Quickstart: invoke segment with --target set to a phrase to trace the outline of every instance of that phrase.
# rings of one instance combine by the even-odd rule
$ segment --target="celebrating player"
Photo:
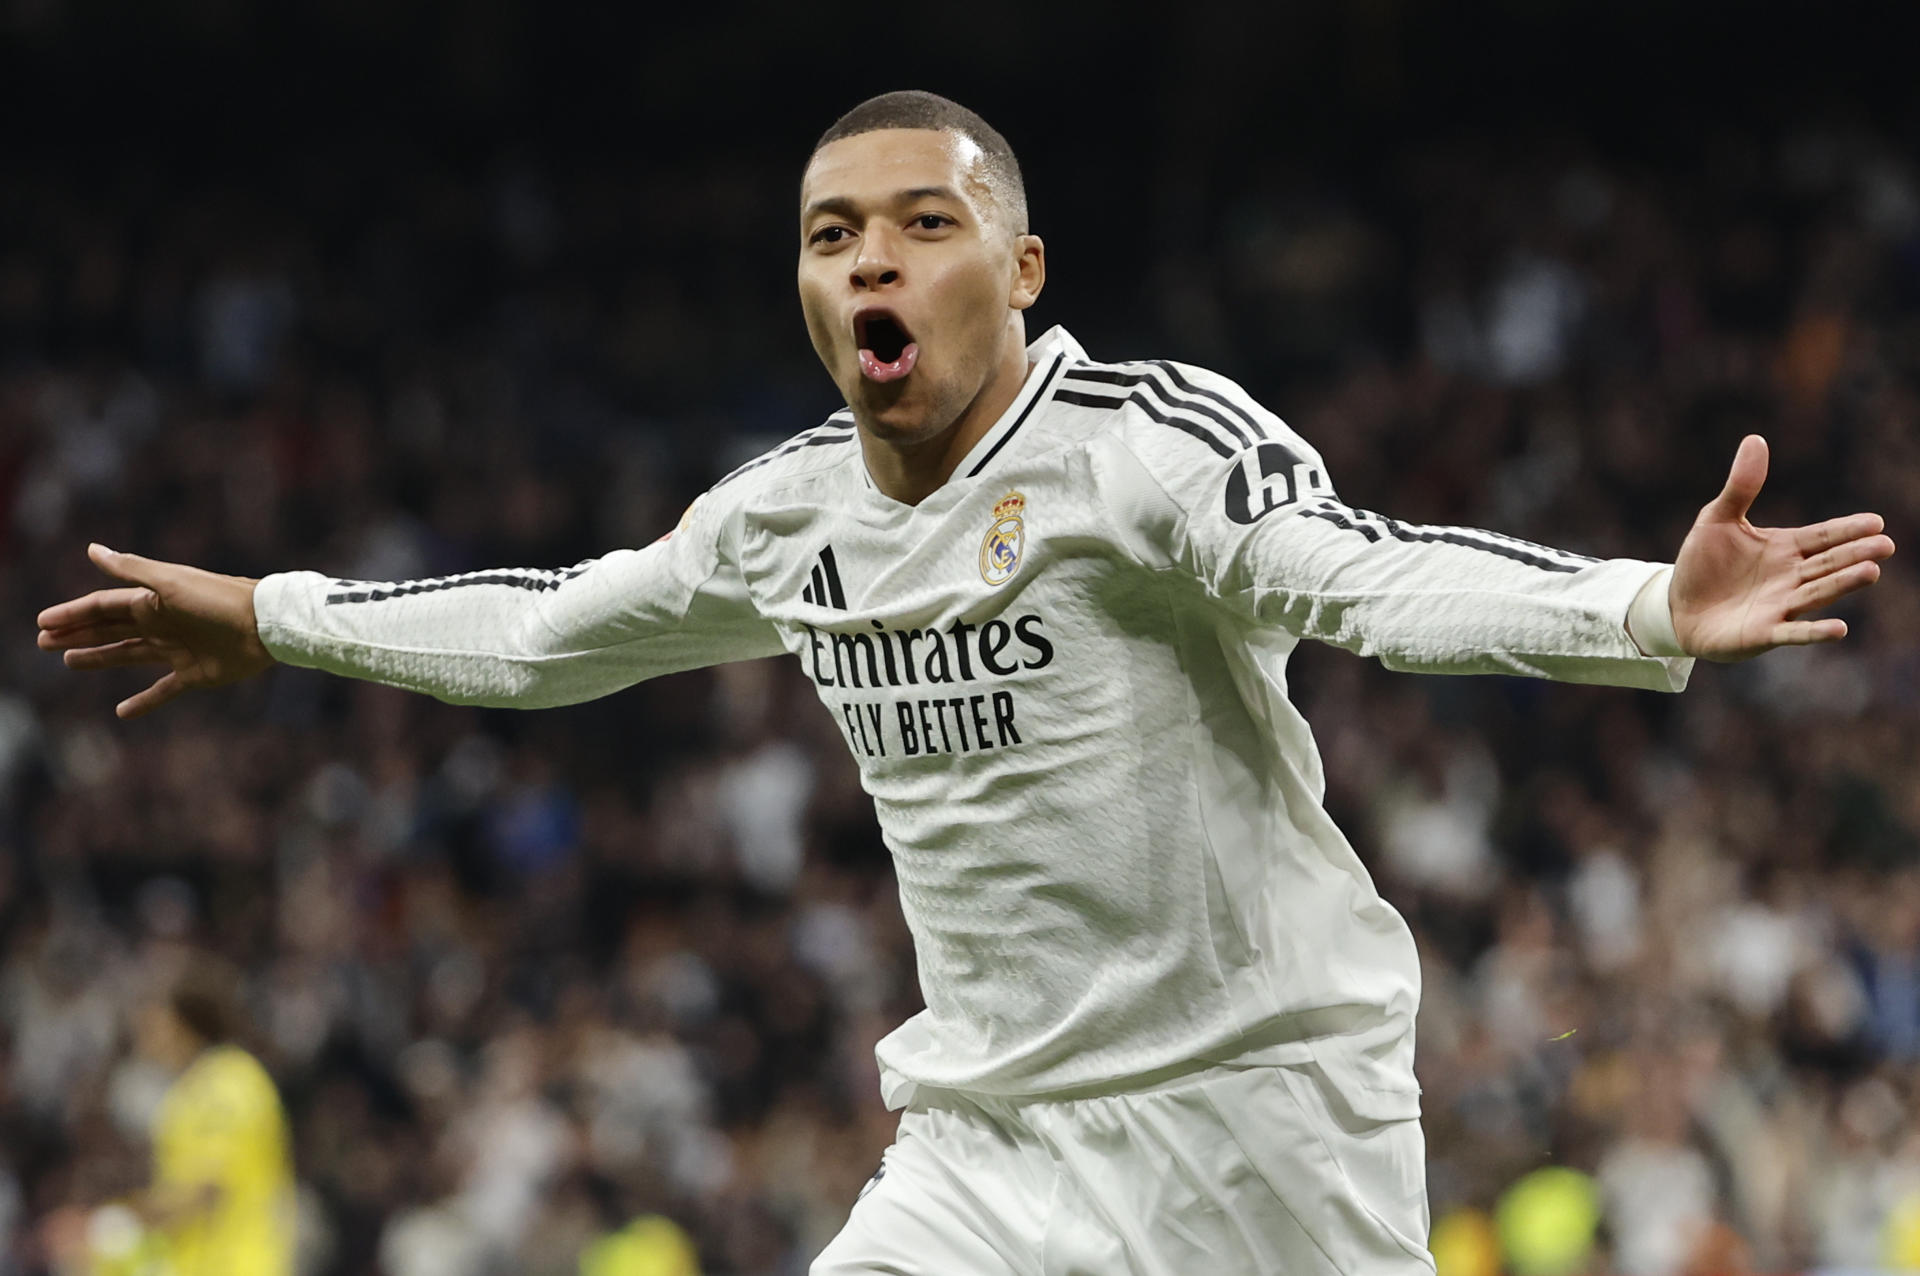
[[[1411,1272],[1431,1270],[1412,1037],[1419,974],[1412,937],[1323,809],[1320,764],[1307,725],[1285,695],[1292,646],[1313,637],[1420,672],[1496,672],[1678,691],[1697,656],[1724,661],[1845,636],[1844,622],[1812,613],[1875,580],[1893,546],[1873,513],[1792,529],[1756,528],[1746,517],[1767,473],[1765,444],[1743,441],[1723,491],[1702,510],[1672,564],[1594,559],[1480,530],[1412,525],[1342,503],[1314,448],[1224,377],[1172,362],[1097,363],[1057,327],[1028,345],[1024,320],[1047,278],[1016,161],[1004,139],[971,111],[926,93],[892,93],[863,103],[826,131],[802,179],[798,278],[809,334],[848,408],[720,480],[661,542],[561,569],[506,569],[399,583],[343,581],[301,571],[248,581],[93,547],[100,568],[127,583],[46,610],[39,642],[78,670],[160,664],[164,675],[119,707],[125,717],[287,661],[475,704],[534,707],[580,701],[676,670],[791,651],[848,739],[892,851],[928,1007],[879,1044],[885,1101],[903,1111],[897,1139],[815,1274]]]

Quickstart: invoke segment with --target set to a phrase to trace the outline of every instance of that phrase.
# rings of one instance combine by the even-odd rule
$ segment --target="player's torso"
[[[964,990],[1018,987],[995,1015],[1057,1019],[1106,968],[1135,961],[1139,976],[1196,1005],[1217,989],[1209,936],[1191,769],[1198,709],[1183,664],[1181,629],[1163,579],[1127,557],[1109,528],[1085,451],[1069,447],[1017,459],[971,481],[951,483],[914,508],[879,498],[854,460],[833,474],[767,491],[745,511],[739,555],[758,610],[773,621],[850,745],[894,852],[903,902],[918,939],[930,1007],[977,1021]]]
[[[947,788],[958,774],[1030,773],[1105,721],[1107,710],[1150,708],[1124,695],[1114,679],[1170,658],[1166,603],[1151,578],[1114,546],[1081,456],[1069,450],[942,488],[915,508],[878,496],[858,471],[842,470],[767,496],[747,511],[740,554],[757,608],[775,624],[847,739],[877,797],[909,798],[924,783]]]

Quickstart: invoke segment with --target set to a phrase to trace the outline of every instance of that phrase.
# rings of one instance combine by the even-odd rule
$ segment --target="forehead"
[[[848,198],[861,202],[883,199],[899,191],[943,186],[981,200],[989,191],[983,150],[972,139],[954,131],[929,129],[881,129],[841,139],[822,147],[810,160],[801,187],[801,208],[823,199]]]

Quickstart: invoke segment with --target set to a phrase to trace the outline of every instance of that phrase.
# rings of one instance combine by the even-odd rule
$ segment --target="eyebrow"
[[[809,219],[824,214],[851,218],[859,211],[859,205],[852,198],[844,196],[831,196],[816,201],[807,206],[802,219]],[[907,189],[896,192],[887,198],[883,203],[895,206],[912,203],[924,199],[936,199],[957,200],[958,197],[952,189],[944,186],[927,186]]]

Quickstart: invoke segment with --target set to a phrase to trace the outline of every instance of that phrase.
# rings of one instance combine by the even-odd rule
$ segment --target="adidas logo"
[[[811,571],[811,583],[801,591],[803,600],[810,604],[846,611],[847,605],[833,549],[830,544],[823,547]]]

